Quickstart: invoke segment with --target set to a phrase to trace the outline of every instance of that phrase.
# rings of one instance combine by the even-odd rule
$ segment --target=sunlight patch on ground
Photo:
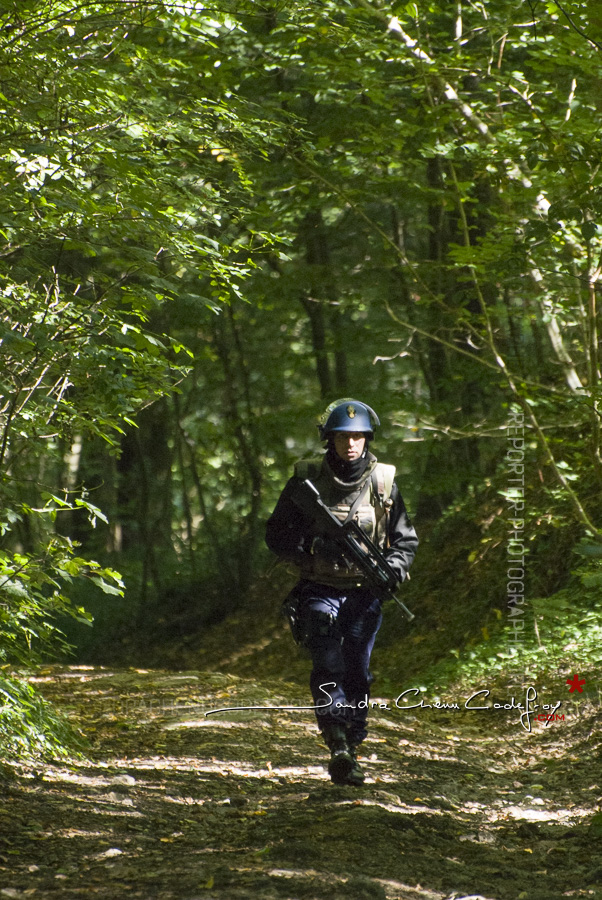
[[[578,820],[591,816],[591,810],[579,809],[558,809],[554,810],[534,809],[527,807],[511,806],[503,809],[503,817],[510,817],[516,819],[524,819],[530,822],[562,822],[566,824],[572,820]]]
[[[450,755],[448,750],[447,754],[443,749],[424,743],[418,745],[411,741],[404,739],[398,740],[398,747],[403,748],[404,756],[432,760],[443,762],[452,762],[464,766],[468,766],[468,763],[460,759],[455,755]]]
[[[212,727],[224,729],[235,728],[243,728],[256,729],[259,727],[268,729],[274,726],[270,723],[265,721],[237,719],[223,719],[207,718],[203,717],[198,719],[189,719],[177,722],[167,723],[162,726],[163,730],[170,731],[187,728],[193,728]],[[141,720],[146,722],[151,720]]]
[[[85,831],[80,829],[66,828],[52,832],[53,836],[68,838],[106,838],[112,836],[112,830],[100,831]]]
[[[90,786],[107,787],[118,784],[134,784],[134,778],[130,781],[123,781],[128,776],[119,776],[115,777],[105,776],[88,776],[73,772],[66,769],[46,769],[44,772],[44,781],[72,783],[83,786]]]
[[[324,766],[307,766],[267,767],[256,768],[250,763],[237,760],[201,762],[195,757],[153,757],[144,759],[136,758],[125,761],[121,760],[113,760],[111,766],[142,770],[171,770],[175,772],[189,772],[203,774],[233,775],[239,777],[273,780],[275,778],[289,776],[293,774],[299,777],[324,780],[326,776]]]
[[[446,895],[441,893],[423,889],[419,886],[414,887],[391,879],[369,878],[370,882],[381,885],[385,892],[387,900],[445,900]],[[291,869],[271,869],[266,872],[271,877],[289,880],[296,879],[324,882],[330,885],[334,883],[343,884],[349,884],[350,897],[353,889],[353,879],[342,877],[330,872],[320,872],[314,869],[299,870]],[[474,896],[469,900],[487,900],[487,898]]]
[[[123,811],[115,809],[116,804],[109,802],[102,808],[99,807],[99,801],[96,799],[96,805],[89,809],[89,812],[96,815],[108,816],[112,818],[131,818],[144,819],[146,815],[136,810]]]
[[[29,676],[28,681],[32,683],[54,683],[69,680],[75,680],[83,683],[108,678],[113,678],[117,674],[108,670],[100,672],[96,671],[89,674],[82,673],[79,669],[75,671],[66,673],[55,673],[50,675]]]
[[[334,803],[335,806],[354,806],[379,807],[393,813],[413,815],[427,813],[434,816],[441,816],[445,814],[440,809],[433,809],[426,805],[418,806],[412,806],[405,804],[400,800],[398,805],[375,800],[359,799],[345,800]]]
[[[382,885],[386,892],[387,900],[442,900],[446,895],[417,887],[413,887],[394,880],[377,878],[373,880]],[[486,900],[486,898],[481,899]]]
[[[199,677],[200,676],[188,673],[186,674],[164,675],[161,679],[162,683],[182,682],[199,681]]]
[[[517,804],[508,805],[504,804],[495,804],[496,808],[490,803],[465,802],[460,808],[464,814],[484,817],[490,824],[511,819],[525,820],[529,822],[546,822],[552,824],[578,822],[583,818],[591,816],[591,810],[580,808],[568,809],[564,808],[552,809],[544,809],[545,802],[539,798],[531,798],[530,803],[521,806]],[[536,806],[540,808],[532,808]]]

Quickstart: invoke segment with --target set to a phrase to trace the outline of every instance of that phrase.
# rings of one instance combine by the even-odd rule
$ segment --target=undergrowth
[[[6,763],[17,760],[64,758],[75,755],[81,750],[82,744],[80,736],[75,732],[66,719],[51,703],[42,698],[26,680],[2,674],[0,678],[0,759]]]
[[[451,650],[446,659],[435,664],[422,674],[423,685],[429,689],[483,683],[492,684],[536,684],[560,674],[576,672],[587,678],[583,696],[593,693],[593,673],[601,669],[600,648],[602,641],[602,598],[583,591],[582,587],[572,586],[558,592],[550,597],[530,599],[525,606],[525,629],[521,634],[522,641],[516,643],[510,626],[503,626],[486,641],[461,650]],[[579,590],[579,606],[575,606],[575,597]]]

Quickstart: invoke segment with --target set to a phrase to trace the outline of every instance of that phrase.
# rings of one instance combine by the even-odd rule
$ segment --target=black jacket
[[[299,480],[294,475],[287,483],[266,526],[266,541],[268,548],[283,559],[299,564],[304,554],[309,553],[315,531],[312,520],[302,513],[292,499],[296,484]],[[418,538],[407,513],[403,499],[395,482],[391,492],[392,507],[389,514],[388,537],[390,546],[383,553],[402,581],[405,577],[415,555],[418,544]]]

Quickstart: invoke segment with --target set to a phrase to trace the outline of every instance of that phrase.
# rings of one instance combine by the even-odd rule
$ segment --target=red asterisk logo
[[[578,674],[575,674],[572,679],[567,679],[566,682],[569,686],[570,684],[569,692],[572,693],[576,691],[580,693],[584,691],[582,686],[585,684],[585,678],[580,679]]]

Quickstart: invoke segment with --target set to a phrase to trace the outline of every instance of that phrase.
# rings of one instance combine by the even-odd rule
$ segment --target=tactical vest
[[[302,479],[309,478],[318,490],[323,501],[342,523],[347,519],[354,504],[364,494],[354,513],[354,518],[374,543],[384,550],[387,545],[389,511],[392,505],[391,494],[396,467],[378,462],[373,455],[369,454],[369,465],[356,482],[349,483],[343,482],[332,472],[325,457],[300,461],[295,464],[295,475]],[[312,542],[311,552],[300,566],[301,577],[340,587],[362,586],[362,572],[358,567],[345,565],[331,541],[325,541],[317,531]]]

